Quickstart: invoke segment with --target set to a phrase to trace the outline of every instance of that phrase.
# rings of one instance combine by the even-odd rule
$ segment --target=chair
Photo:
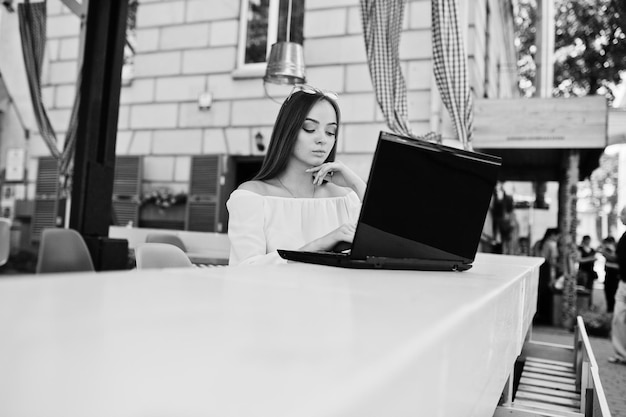
[[[149,233],[146,237],[146,243],[165,243],[170,244],[176,246],[182,250],[183,252],[187,252],[187,248],[182,240],[179,236],[171,234],[159,233]]]
[[[5,265],[9,258],[10,252],[11,240],[10,231],[12,223],[10,219],[4,218],[0,218],[0,266]]]
[[[138,246],[135,250],[136,265],[138,269],[174,268],[183,267],[193,267],[192,263],[184,251],[174,245],[166,243],[145,243]]]
[[[76,231],[72,229],[58,228],[47,228],[42,231],[40,244],[36,269],[36,273],[75,272],[86,272],[95,270],[87,245],[81,235]]]

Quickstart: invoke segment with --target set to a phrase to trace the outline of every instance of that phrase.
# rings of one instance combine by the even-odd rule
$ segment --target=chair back
[[[6,218],[0,218],[0,266],[4,265],[8,261],[10,253],[11,239],[11,233],[10,231],[12,223],[10,219]]]
[[[95,271],[95,269],[87,246],[81,235],[76,231],[72,229],[56,228],[46,228],[42,232],[36,269],[36,273],[75,272]]]
[[[174,268],[187,267],[192,267],[193,265],[188,256],[181,249],[174,245],[166,243],[145,243],[138,246],[135,250],[136,265],[138,269]]]
[[[184,252],[188,252],[186,246],[180,237],[176,235],[170,234],[149,233],[146,237],[146,243],[165,243],[170,244],[176,246]]]

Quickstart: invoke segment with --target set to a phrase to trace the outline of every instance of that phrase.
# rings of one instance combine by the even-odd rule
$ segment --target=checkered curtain
[[[433,39],[432,43],[435,79],[443,102],[450,114],[458,137],[465,149],[471,149],[473,107],[472,94],[468,85],[467,62],[463,40],[459,30],[456,0],[432,0],[432,31]]]
[[[399,46],[405,0],[360,0],[363,29],[370,73],[377,100],[386,120],[387,125],[393,132],[408,136],[413,136],[409,127],[407,102],[406,85],[401,71],[399,57]]]
[[[66,177],[70,169],[70,165],[75,147],[76,137],[77,116],[79,104],[80,79],[77,83],[76,94],[64,145],[63,150],[59,150],[57,138],[42,101],[41,88],[41,76],[46,37],[46,2],[31,3],[28,1],[18,4],[18,15],[23,55],[28,83],[35,116],[41,136],[52,154],[59,162],[60,173]]]

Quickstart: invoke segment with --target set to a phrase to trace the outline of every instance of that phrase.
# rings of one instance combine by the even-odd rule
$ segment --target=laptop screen
[[[355,238],[352,249],[352,256],[357,259],[372,256],[403,258],[463,259],[470,262],[474,259],[500,166],[500,158],[402,137],[381,131],[372,165]]]

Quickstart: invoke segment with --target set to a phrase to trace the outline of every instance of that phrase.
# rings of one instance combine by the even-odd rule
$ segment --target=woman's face
[[[336,114],[332,105],[327,100],[321,100],[314,105],[305,120],[299,132],[294,148],[292,157],[307,166],[317,166],[325,162],[335,143],[335,136],[338,128]]]

